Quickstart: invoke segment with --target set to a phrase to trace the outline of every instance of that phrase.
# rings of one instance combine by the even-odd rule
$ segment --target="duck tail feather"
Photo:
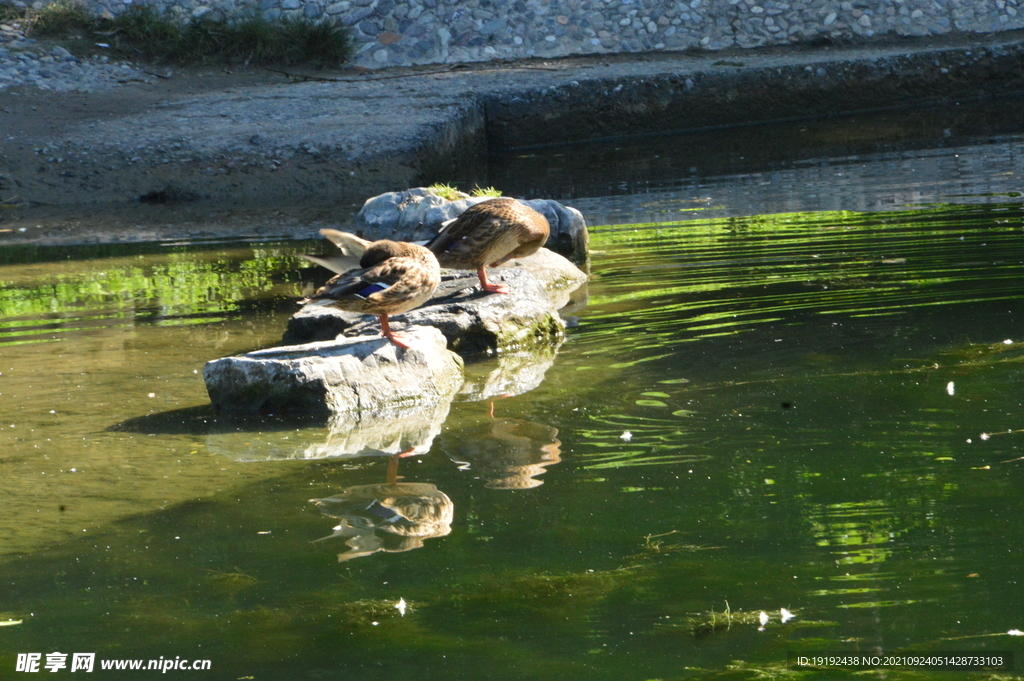
[[[349,233],[331,229],[321,229],[319,233],[337,246],[344,255],[352,256],[357,259],[361,258],[366,249],[372,242],[366,240]]]
[[[327,256],[323,256],[304,254],[300,254],[301,257],[324,267],[337,274],[343,274],[359,268],[360,267],[359,258],[353,255]]]

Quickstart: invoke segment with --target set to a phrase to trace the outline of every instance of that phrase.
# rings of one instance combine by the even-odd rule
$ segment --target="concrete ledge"
[[[683,132],[777,121],[820,118],[852,113],[944,104],[956,99],[975,99],[1024,92],[1024,50],[1017,44],[992,48],[981,46],[928,50],[919,53],[833,59],[805,52],[793,63],[758,67],[750,54],[737,54],[714,65],[732,68],[652,73],[648,76],[599,78],[485,97],[488,145],[492,149],[526,148],[583,141]]]

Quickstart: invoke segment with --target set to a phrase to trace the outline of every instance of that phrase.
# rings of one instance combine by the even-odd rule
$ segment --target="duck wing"
[[[463,258],[474,258],[482,253],[488,246],[502,232],[502,223],[485,208],[479,208],[485,204],[477,204],[469,208],[455,219],[444,225],[438,235],[426,244],[426,248],[438,256],[453,256],[457,254]],[[481,261],[486,258],[480,257]]]
[[[328,304],[332,301],[350,299],[361,299],[365,300],[372,295],[386,290],[399,281],[403,275],[405,270],[403,263],[387,262],[372,267],[353,271],[333,277],[322,287],[312,295],[300,302],[303,304],[312,303]]]
[[[467,209],[452,222],[444,226],[439,234],[427,244],[427,248],[450,266],[470,265],[474,267],[491,265],[514,251],[523,250],[522,256],[535,251],[546,241],[549,231],[549,225],[543,215],[515,199],[504,197],[480,202]]]

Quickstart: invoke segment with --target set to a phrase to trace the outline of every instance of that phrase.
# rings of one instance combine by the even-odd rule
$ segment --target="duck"
[[[335,276],[313,294],[300,301],[301,304],[333,307],[348,311],[379,316],[383,336],[396,346],[406,349],[410,348],[407,337],[391,330],[387,317],[414,309],[430,299],[440,282],[440,267],[434,254],[423,246],[411,243],[388,240],[368,241],[354,235],[324,228],[320,233],[337,245],[342,253],[332,256],[301,256],[336,272]]]
[[[498,266],[510,260],[534,254],[547,242],[551,227],[544,215],[515,199],[504,197],[486,200],[471,206],[455,219],[445,224],[439,234],[427,243],[426,247],[435,254],[441,266],[447,268],[476,270],[483,290],[488,293],[508,294],[509,290],[506,285],[489,281],[485,268]]]

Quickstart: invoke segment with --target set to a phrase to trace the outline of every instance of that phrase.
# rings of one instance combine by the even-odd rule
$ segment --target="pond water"
[[[787,675],[787,655],[812,651],[1020,651],[1024,595],[1024,494],[1024,267],[1021,135],[1003,129],[939,137],[931,146],[872,141],[779,157],[760,150],[774,128],[742,133],[711,168],[693,161],[694,137],[586,148],[566,167],[564,149],[513,154],[491,180],[511,195],[549,195],[582,209],[593,229],[590,305],[572,314],[568,337],[535,389],[510,398],[455,402],[429,452],[402,460],[396,472],[385,458],[310,458],[339,436],[329,425],[272,419],[231,422],[211,415],[201,373],[206,360],[278,343],[295,301],[321,275],[296,258],[310,243],[174,243],[78,248],[4,248],[0,259],[0,678],[15,677],[18,653],[66,653],[95,653],[100,676],[150,679],[158,672],[101,671],[112,660],[210,660],[204,678],[231,679],[482,679],[586,679],[779,678]],[[372,532],[384,516],[363,512],[385,491],[425,510],[418,534]],[[780,128],[785,135],[856,129],[838,122]],[[621,172],[622,182],[588,175],[599,162]],[[835,669],[805,673],[809,679],[844,676]]]

